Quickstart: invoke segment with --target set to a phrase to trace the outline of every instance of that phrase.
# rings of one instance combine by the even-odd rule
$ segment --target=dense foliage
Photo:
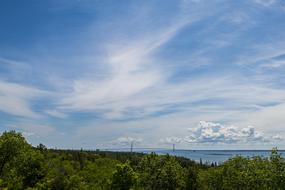
[[[52,150],[47,148],[41,144],[37,147],[32,147],[21,134],[14,131],[4,132],[0,137],[0,189],[5,189],[20,190],[24,189],[35,190],[106,190],[127,190],[131,189],[136,190],[199,190],[267,190],[278,190],[285,189],[285,161],[275,148],[269,158],[255,157],[253,158],[235,157],[218,166],[216,164],[206,165],[196,163],[188,159],[166,155],[157,155],[153,153],[148,155],[138,153],[106,152],[98,151]]]

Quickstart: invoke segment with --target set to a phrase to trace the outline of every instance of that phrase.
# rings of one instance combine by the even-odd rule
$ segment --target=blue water
[[[211,162],[221,163],[229,159],[230,158],[238,155],[246,157],[260,156],[263,157],[269,157],[271,153],[271,150],[178,150],[172,151],[174,150],[158,149],[151,149],[147,150],[134,150],[137,152],[149,153],[154,152],[158,154],[167,154],[188,158],[199,162],[201,158],[204,164],[206,162],[213,163]],[[284,158],[285,154],[285,150],[280,150],[279,152]]]

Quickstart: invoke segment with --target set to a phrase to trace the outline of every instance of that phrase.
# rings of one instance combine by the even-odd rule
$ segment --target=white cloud
[[[209,122],[203,121],[202,120],[197,128],[191,128],[189,129],[190,135],[188,135],[185,139],[186,142],[193,143],[237,143],[241,142],[243,143],[252,142],[250,143],[259,142],[268,142],[269,140],[262,132],[258,131],[256,131],[254,127],[250,126],[242,128],[234,126],[225,126],[218,123]]]
[[[151,54],[159,47],[165,43],[174,36],[179,29],[186,25],[179,23],[158,36],[153,36],[149,39],[145,39],[142,41],[127,45],[127,47],[116,47],[108,50],[110,55],[106,60],[110,67],[110,77],[99,81],[95,80],[76,80],[73,85],[73,92],[62,99],[62,108],[66,109],[81,110],[103,110],[110,111],[107,109],[116,110],[116,104],[122,102],[126,103],[125,107],[127,107],[127,101],[131,98],[150,89],[155,86],[158,86],[163,80],[162,73],[151,64],[153,62]],[[124,108],[118,108],[122,112]]]
[[[76,131],[87,134],[93,139],[95,134],[99,134],[97,139],[110,142],[110,138],[123,135],[121,129],[128,131],[136,130],[142,133],[143,138],[150,137],[149,146],[159,138],[169,136],[161,141],[165,143],[177,142],[182,139],[174,135],[182,136],[186,128],[201,120],[234,122],[235,126],[245,126],[252,124],[258,128],[245,127],[243,132],[238,133],[237,127],[225,126],[221,127],[217,133],[209,133],[209,138],[220,140],[224,136],[226,143],[242,140],[240,136],[253,133],[254,140],[258,139],[259,130],[271,131],[271,128],[282,130],[285,121],[283,117],[285,97],[285,90],[281,87],[276,87],[272,81],[255,79],[259,74],[255,64],[261,64],[261,69],[276,68],[280,69],[284,65],[283,61],[273,59],[277,56],[284,54],[283,40],[275,41],[277,37],[283,34],[272,36],[270,31],[263,39],[271,39],[267,43],[255,36],[251,39],[255,31],[249,29],[262,27],[267,21],[260,21],[258,17],[263,6],[273,5],[274,1],[259,0],[262,6],[258,6],[254,3],[243,2],[238,6],[231,2],[217,1],[213,2],[196,0],[190,1],[185,0],[178,15],[174,12],[162,18],[157,16],[169,25],[160,25],[161,23],[148,15],[140,15],[140,19],[131,18],[133,22],[129,25],[124,23],[124,19],[112,20],[111,25],[120,25],[119,29],[114,27],[96,41],[96,30],[91,30],[92,36],[80,37],[77,41],[89,42],[81,46],[77,46],[73,52],[80,50],[78,54],[67,56],[60,51],[54,55],[48,48],[45,53],[50,60],[38,59],[38,68],[30,67],[31,71],[46,70],[41,67],[50,69],[43,78],[51,78],[51,89],[55,89],[52,105],[57,106],[44,108],[43,114],[60,118],[66,118],[69,113],[82,112],[97,116],[85,122],[93,123],[88,127],[80,126]],[[14,83],[2,82],[0,86],[0,111],[19,116],[36,118],[40,116],[32,107],[37,97],[41,97],[41,92],[34,88]],[[11,69],[23,64],[2,59],[0,62],[11,64]],[[200,135],[202,140],[206,141],[206,129],[193,138],[198,142]],[[123,137],[122,142],[131,142],[131,137]],[[195,72],[195,68],[209,64],[209,68],[203,67]],[[107,123],[115,119],[125,120],[121,122]],[[230,58],[241,55],[236,62]],[[254,39],[261,40],[260,44],[254,43]],[[62,62],[58,61],[57,54],[61,56]],[[226,57],[217,61],[214,57]],[[129,28],[133,30],[130,38],[129,34]],[[234,56],[227,56],[227,50]],[[204,20],[195,25],[196,20]],[[142,26],[140,20],[148,24]],[[219,50],[224,50],[221,56]],[[76,121],[75,126],[82,121]],[[241,65],[234,65],[237,61]],[[19,75],[10,75],[14,78]],[[230,29],[234,26],[235,30]],[[192,22],[194,27],[192,31]]]
[[[283,140],[283,137],[278,134],[273,136],[272,137],[273,140],[277,140],[278,141]]]
[[[23,124],[13,124],[6,126],[10,128],[10,129],[19,130],[25,135],[28,136],[45,137],[45,136],[50,134],[54,132],[55,132],[55,128],[51,126],[47,125],[35,124],[30,123],[27,123]]]
[[[34,136],[36,134],[31,132],[24,132],[26,131],[22,132],[22,135],[27,138],[27,137]]]
[[[262,60],[262,62],[261,67],[270,68],[276,68],[278,69],[284,66],[285,66],[285,57],[284,59],[285,54],[281,53],[282,54],[280,54],[276,56],[270,57],[266,59]],[[283,55],[283,59],[277,57],[282,57]],[[285,49],[284,52],[285,53]]]
[[[40,117],[40,115],[32,110],[30,103],[30,101],[34,99],[35,98],[40,97],[44,95],[44,92],[35,88],[19,84],[2,81],[0,81],[0,111],[10,114],[18,116],[35,118]]]
[[[137,83],[132,81],[137,80],[129,78],[123,82],[122,80],[109,82],[104,85],[99,83],[98,85],[88,82],[82,82],[76,88],[76,93],[69,97],[64,99],[65,105],[61,108],[69,110],[94,110],[100,112],[106,119],[115,119],[134,118],[146,116],[163,111],[171,111],[172,107],[179,110],[181,105],[186,110],[188,105],[195,104],[196,102],[211,101],[219,100],[226,103],[217,103],[215,109],[233,111],[242,108],[255,109],[261,105],[265,104],[285,101],[285,91],[281,89],[276,89],[260,85],[254,84],[242,79],[237,81],[235,78],[223,76],[221,77],[210,77],[204,78],[196,78],[180,83],[171,84],[160,81],[156,84],[152,84],[155,80],[151,78],[144,79],[142,76]],[[151,84],[150,87],[144,84]],[[208,102],[204,104],[209,106]],[[140,83],[141,80],[145,82]],[[134,89],[132,86],[134,83]]]
[[[120,137],[111,143],[115,145],[127,146],[133,144],[131,143],[136,144],[140,144],[143,140],[142,138],[138,137],[131,137],[128,136],[124,137]]]
[[[252,51],[245,52],[240,55],[236,60],[237,64],[246,66],[247,65],[255,65],[253,64],[259,65],[262,67],[270,67],[271,63],[273,68],[274,67],[282,66],[282,60],[275,59],[285,54],[285,47],[284,43],[281,43],[281,42],[277,40],[273,42],[271,41],[268,42],[264,41],[262,43],[257,42],[256,44],[249,44],[249,49]]]
[[[44,112],[50,116],[60,118],[62,119],[67,117],[67,114],[64,113],[57,110],[47,110]]]
[[[167,137],[163,139],[160,139],[159,143],[164,144],[177,144],[182,142],[183,140],[183,139],[178,137],[172,136],[171,137]]]
[[[74,80],[71,85],[71,90],[62,96],[58,107],[60,112],[85,111],[94,111],[99,114],[104,119],[125,119],[142,117],[165,111],[169,111],[170,107],[178,107],[183,104],[189,105],[194,103],[212,100],[226,101],[228,102],[215,105],[220,109],[234,111],[242,108],[254,109],[260,105],[275,102],[280,102],[284,101],[285,90],[280,89],[276,89],[250,79],[255,77],[251,76],[236,75],[232,77],[231,73],[228,75],[223,73],[219,75],[210,72],[208,76],[194,77],[190,75],[183,82],[171,83],[171,76],[176,65],[172,63],[172,68],[168,69],[163,68],[168,59],[159,59],[156,53],[160,50],[186,27],[196,20],[203,19],[203,15],[196,16],[192,17],[184,13],[177,21],[177,23],[164,27],[156,27],[161,29],[153,31],[151,36],[146,32],[142,32],[135,38],[114,40],[111,45],[105,45],[106,51],[105,57],[102,58],[102,62],[106,65],[105,77],[97,78],[88,77]],[[198,51],[190,52],[188,68],[197,63],[203,65],[198,60],[207,60],[206,63],[211,62],[211,58],[206,58],[205,52],[220,48],[233,43],[232,40],[223,41],[215,38],[210,38],[207,42],[214,42],[208,47],[204,47]],[[265,55],[262,47],[259,53],[259,49],[248,57],[240,57],[236,62],[248,63],[262,60],[273,54],[272,49]],[[232,18],[236,18],[238,23],[242,20],[250,20],[250,15],[237,11],[231,14]],[[225,38],[224,34],[221,39]]]
[[[257,110],[254,112],[249,112],[239,115],[242,117],[238,118],[241,120],[240,123],[251,123],[256,126],[268,132],[275,130],[276,131],[284,131],[284,127],[285,117],[284,119],[285,111],[285,103],[280,103],[280,104],[262,107]]]
[[[140,129],[145,137],[153,136],[152,143],[162,136],[168,136],[172,137],[173,133],[183,133],[185,126],[203,119],[217,121],[223,121],[242,120],[244,115],[242,112],[251,113],[257,112],[269,104],[285,102],[285,91],[281,88],[275,88],[262,82],[251,80],[253,76],[238,75],[239,69],[236,69],[234,77],[230,70],[228,74],[216,72],[217,74],[211,72],[199,77],[193,77],[187,74],[186,79],[181,82],[173,82],[170,77],[178,63],[174,60],[169,70],[164,68],[168,57],[159,59],[157,53],[183,29],[190,25],[187,19],[167,27],[156,26],[159,30],[151,32],[152,36],[146,35],[140,31],[138,37],[113,40],[111,45],[105,45],[106,54],[101,61],[105,64],[106,69],[100,78],[84,77],[72,81],[72,90],[64,95],[61,100],[59,110],[63,112],[82,111],[95,111],[103,120],[116,119],[141,119],[133,122],[126,121],[122,124],[114,122],[111,126],[119,126],[127,130]],[[186,52],[190,55],[186,67],[188,68],[206,58],[208,63],[214,62],[205,52],[229,46],[235,42],[234,40],[240,40],[240,31],[236,32],[226,37],[222,31],[217,35],[213,34],[210,38],[206,38],[208,43],[214,42],[209,46],[193,52]],[[265,47],[253,47],[254,53],[249,50],[249,55],[237,60],[247,64],[263,60],[283,52],[279,47],[277,53],[274,46]],[[232,132],[232,136],[227,135],[226,143],[243,141],[252,140],[266,141],[266,138],[262,139],[262,135],[255,128],[245,127],[244,132],[238,133],[238,127],[233,127],[226,132]],[[237,12],[230,12],[226,17],[228,22],[251,25],[251,12]],[[95,122],[91,127],[77,129],[79,133],[83,131],[90,135],[99,131],[100,122]],[[224,23],[221,18],[221,21],[213,24],[213,28],[205,27],[205,32],[214,31],[219,24]],[[160,116],[160,112],[177,112],[164,117]],[[255,125],[260,131],[263,125]],[[155,133],[143,131],[146,127],[151,131]],[[240,137],[252,133],[252,137]],[[148,118],[154,113],[157,118]],[[108,126],[110,131],[116,128]],[[174,140],[170,138],[165,141],[170,142]],[[124,142],[131,142],[123,138]],[[112,134],[106,132],[107,136]]]
[[[205,13],[198,13],[194,11],[193,15],[191,11],[185,11],[184,9],[191,6],[183,3],[183,11],[173,18],[168,26],[157,26],[155,31],[149,32],[147,26],[145,31],[141,31],[133,38],[114,39],[111,43],[104,45],[106,53],[102,57],[102,61],[106,66],[105,77],[99,79],[90,77],[74,80],[71,86],[72,89],[61,98],[59,109],[63,111],[93,111],[100,112],[102,116],[108,119],[120,119],[125,117],[134,110],[138,110],[139,113],[145,112],[150,113],[160,110],[159,106],[147,108],[149,105],[157,100],[158,90],[166,91],[168,88],[167,84],[168,76],[171,71],[165,72],[163,65],[164,60],[158,60],[157,54],[161,48],[173,39],[180,31],[194,22],[202,18]],[[155,97],[151,97],[154,90]],[[144,109],[141,112],[140,108]],[[161,89],[164,85],[166,87]]]
[[[272,4],[276,3],[276,0],[255,0],[255,2],[261,5],[266,7],[269,6],[274,5]]]

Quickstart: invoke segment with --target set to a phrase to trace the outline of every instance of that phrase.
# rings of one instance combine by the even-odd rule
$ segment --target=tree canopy
[[[0,138],[0,189],[23,190],[23,189],[36,190],[128,190],[196,190],[279,190],[285,189],[285,162],[276,148],[273,149],[270,158],[256,157],[255,158],[237,156],[230,159],[220,165],[213,164],[207,165],[197,163],[189,159],[167,155],[157,155],[154,153],[146,155],[139,153],[95,151],[73,150],[55,150],[46,148],[42,143],[35,148],[29,144],[21,134],[14,131],[3,132]]]

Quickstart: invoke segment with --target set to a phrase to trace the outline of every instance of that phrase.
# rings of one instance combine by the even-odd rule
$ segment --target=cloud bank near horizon
[[[273,143],[277,141],[281,141],[284,139],[278,134],[271,136],[266,135],[262,132],[257,130],[252,126],[242,127],[231,125],[228,126],[217,123],[204,121],[200,121],[197,127],[193,127],[188,129],[188,135],[179,137],[172,136],[170,137],[166,137],[165,139],[161,139],[160,142],[164,144],[178,144],[182,143],[199,144],[222,144],[220,145],[227,144],[233,144],[238,143],[247,144],[262,143],[264,144],[269,143]]]

